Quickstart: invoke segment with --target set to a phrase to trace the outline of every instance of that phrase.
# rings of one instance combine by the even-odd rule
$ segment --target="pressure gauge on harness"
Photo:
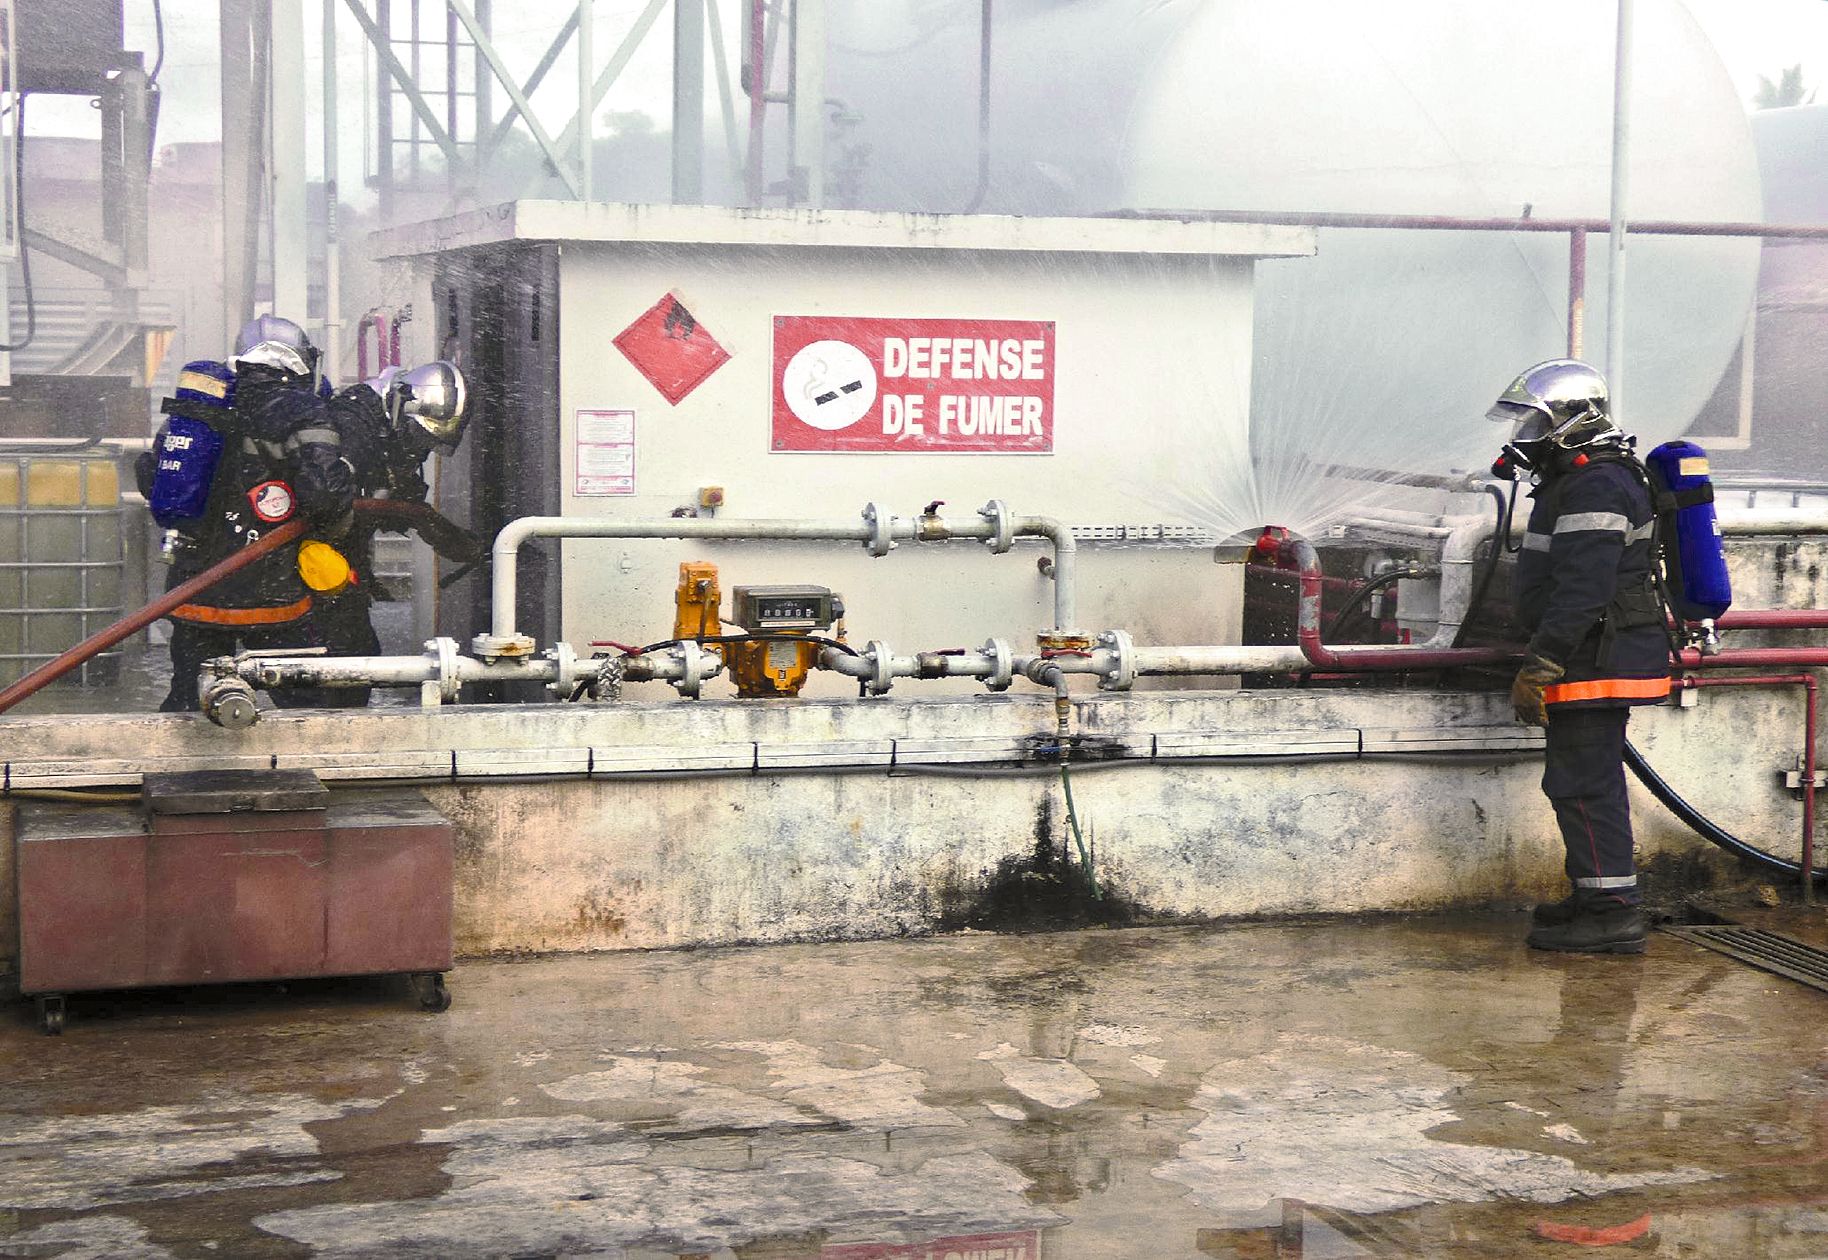
[[[827,629],[844,616],[842,602],[831,589],[810,585],[772,585],[768,586],[738,586],[732,592],[732,621],[753,633]]]

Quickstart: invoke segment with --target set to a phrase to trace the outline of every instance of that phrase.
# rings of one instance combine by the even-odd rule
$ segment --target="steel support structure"
[[[269,132],[268,206],[274,311],[303,325],[308,317],[308,220],[306,198],[306,120],[305,26],[302,0],[270,0],[268,108]]]
[[[674,66],[672,108],[672,197],[674,204],[699,204],[703,198],[704,72],[707,0],[674,0]]]
[[[670,6],[673,11],[674,68],[671,105],[672,193],[675,203],[694,204],[704,200],[706,49],[710,55],[732,173],[749,191],[750,203],[782,195],[789,204],[819,205],[823,199],[824,0],[715,0],[650,0],[628,21],[608,58],[598,62],[592,0],[568,6],[562,23],[524,83],[513,78],[493,41],[485,0],[343,0],[374,52],[378,105],[375,123],[382,218],[392,219],[395,184],[391,160],[396,142],[392,102],[396,92],[410,103],[415,134],[422,130],[467,181],[481,176],[511,130],[523,125],[571,197],[589,200],[595,184],[593,116]],[[441,120],[433,102],[441,91],[422,82],[418,70],[439,58],[421,56],[418,32],[407,42],[393,36],[393,19],[409,4],[416,18],[420,4],[441,6],[448,15],[449,46],[443,59],[445,115]],[[745,48],[741,72],[751,99],[751,127],[746,145],[739,128],[720,5],[738,4],[757,34]],[[576,51],[577,93],[573,116],[554,133],[536,114],[530,102],[569,47]],[[767,104],[788,105],[786,168],[783,178],[762,188],[762,127]],[[459,31],[475,47],[476,67],[474,140],[461,135],[454,97]],[[789,47],[789,86],[777,93],[767,92],[768,70],[783,35]],[[499,119],[490,106],[490,90],[498,83],[509,100]],[[411,65],[393,50],[401,42],[412,43]]]

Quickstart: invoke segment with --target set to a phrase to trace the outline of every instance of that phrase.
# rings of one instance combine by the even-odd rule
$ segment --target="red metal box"
[[[201,814],[155,814],[153,827],[138,810],[34,803],[20,805],[17,832],[21,988],[28,994],[179,984],[402,972],[443,972],[452,966],[452,826],[415,791],[338,792],[327,809]]]

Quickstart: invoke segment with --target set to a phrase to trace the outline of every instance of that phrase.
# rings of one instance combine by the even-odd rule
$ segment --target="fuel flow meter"
[[[731,644],[726,658],[741,698],[797,697],[823,647],[810,636],[823,635],[844,617],[842,598],[826,587],[802,584],[735,587],[732,592],[730,620],[748,634],[760,637]]]

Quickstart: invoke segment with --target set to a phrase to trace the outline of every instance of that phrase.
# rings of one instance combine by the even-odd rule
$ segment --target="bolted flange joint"
[[[1102,632],[1095,639],[1099,648],[1109,653],[1113,659],[1110,671],[1099,676],[1099,687],[1104,690],[1119,691],[1130,690],[1137,676],[1134,642],[1131,635],[1126,631],[1119,629]]]
[[[506,636],[497,636],[490,634],[479,634],[472,640],[472,651],[475,656],[492,662],[504,658],[524,658],[532,655],[537,644],[531,636],[519,634]]]
[[[1014,655],[1011,645],[1006,641],[991,637],[983,646],[983,652],[994,663],[994,672],[983,679],[986,688],[994,693],[1009,690],[1014,676]]]
[[[865,541],[865,546],[870,555],[879,558],[885,556],[898,545],[892,538],[893,515],[881,511],[874,502],[866,504],[861,516],[869,531],[869,536]]]
[[[979,509],[979,516],[991,522],[994,532],[983,540],[986,547],[994,554],[1004,554],[1012,549],[1014,541],[1014,519],[1006,503],[999,499],[993,499]]]

